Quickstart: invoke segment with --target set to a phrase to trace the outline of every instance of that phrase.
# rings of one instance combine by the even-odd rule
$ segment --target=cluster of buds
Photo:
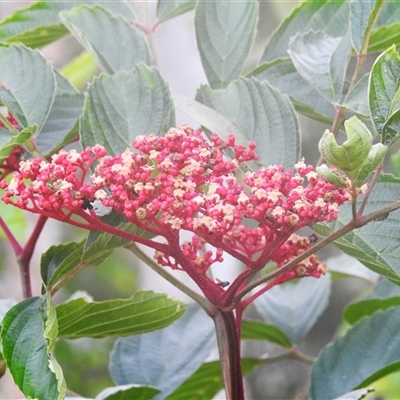
[[[248,270],[257,271],[273,260],[280,267],[310,247],[310,241],[294,234],[300,229],[318,222],[336,220],[340,204],[351,199],[348,189],[336,187],[320,176],[302,160],[296,164],[294,171],[287,171],[281,166],[269,166],[254,172],[247,172],[241,183],[235,173],[243,162],[257,160],[254,142],[247,147],[236,144],[232,135],[225,142],[213,133],[209,141],[199,132],[185,126],[170,129],[165,136],[159,137],[154,135],[137,137],[133,144],[136,151],[127,151],[111,157],[102,146],[97,145],[81,151],[60,151],[48,161],[38,158],[21,162],[20,167],[9,183],[1,182],[0,187],[4,189],[3,201],[23,209],[81,226],[74,218],[78,217],[88,222],[87,228],[101,230],[101,213],[97,212],[99,203],[105,210],[113,210],[138,227],[167,240],[167,247],[153,246],[157,251],[155,257],[159,264],[191,272],[192,277],[199,273],[208,279],[206,274],[211,264],[222,261],[224,251],[242,261]],[[290,271],[291,276],[320,276],[325,270],[325,265],[312,255]],[[180,243],[180,231],[191,231],[192,237],[188,242]],[[234,156],[229,160],[224,154],[227,150]]]

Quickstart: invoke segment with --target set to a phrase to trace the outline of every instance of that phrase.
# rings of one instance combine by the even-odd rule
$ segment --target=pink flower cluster
[[[134,151],[128,150],[115,156],[109,156],[101,145],[96,145],[81,152],[61,151],[54,155],[49,162],[38,158],[22,162],[9,183],[1,182],[0,187],[4,189],[3,201],[27,210],[91,229],[102,230],[101,219],[96,213],[96,203],[115,211],[140,228],[167,239],[167,247],[153,246],[157,251],[155,258],[162,265],[205,275],[211,264],[222,261],[224,251],[243,262],[248,270],[255,271],[264,267],[268,261],[275,261],[279,267],[311,247],[308,239],[293,234],[301,228],[322,221],[331,221],[337,218],[339,206],[351,197],[346,189],[336,187],[317,175],[313,168],[302,160],[295,165],[295,172],[287,171],[281,166],[270,166],[246,173],[242,183],[235,175],[241,163],[258,159],[253,142],[247,148],[236,144],[233,135],[224,142],[214,133],[208,142],[199,131],[184,126],[170,129],[165,136],[140,136],[133,143]],[[292,277],[309,275],[318,276],[325,271],[325,265],[312,255],[291,271]],[[192,238],[181,244],[179,234],[182,230],[192,232]],[[225,156],[226,149],[234,156],[231,160]],[[77,216],[89,225],[84,225],[76,220]]]

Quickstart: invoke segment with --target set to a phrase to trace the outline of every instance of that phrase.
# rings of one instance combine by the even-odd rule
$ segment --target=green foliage
[[[41,297],[32,297],[21,302],[11,308],[3,318],[1,336],[3,347],[2,354],[13,377],[20,390],[29,398],[52,399],[63,399],[65,395],[65,383],[56,360],[50,354],[57,332],[56,324],[51,304],[45,296]]]
[[[396,307],[376,312],[370,317],[365,317],[347,331],[345,335],[336,340],[324,349],[313,366],[310,391],[312,399],[334,398],[348,391],[361,387],[368,386],[376,380],[400,369],[400,343],[394,333],[398,331],[400,322],[400,309]],[[368,349],[366,352],[366,344]]]
[[[241,78],[229,84],[226,88],[213,90],[210,86],[201,86],[196,95],[197,100],[213,109],[233,122],[243,137],[256,142],[260,148],[269,148],[269,152],[261,154],[261,160],[264,165],[283,165],[289,168],[295,164],[299,158],[300,144],[300,133],[297,119],[292,106],[288,98],[277,91],[266,82],[260,82],[253,78]],[[277,142],[276,137],[280,137],[282,139]]]
[[[211,87],[216,88],[225,87],[230,82],[239,76],[248,55],[254,39],[257,16],[258,4],[255,0],[251,0],[244,2],[236,2],[232,0],[221,2],[208,2],[199,1],[196,8],[195,24],[197,44],[204,69]]]
[[[90,302],[83,298],[79,298],[56,306],[57,317],[59,325],[58,337],[74,338],[85,337],[99,338],[112,335],[123,336],[140,334],[154,330],[163,328],[182,316],[184,308],[180,302],[170,299],[165,294],[158,294],[148,291],[136,292],[130,299],[119,299],[100,302]]]
[[[97,143],[101,144],[112,154],[121,153],[128,147],[136,136],[144,134],[156,134],[165,133],[170,127],[175,125],[175,115],[171,97],[167,85],[155,67],[148,67],[144,64],[136,64],[133,69],[126,71],[120,71],[111,76],[103,74],[92,83],[85,99],[84,112],[81,122],[81,138],[83,146],[93,145]]]
[[[254,321],[244,320],[242,326],[242,339],[247,340],[261,340],[270,342],[286,348],[291,348],[292,344],[291,342],[284,332],[280,330],[277,326],[273,325],[269,325],[259,321]]]
[[[366,126],[355,116],[344,122],[346,133],[348,138],[343,144],[339,146],[336,141],[334,134],[326,130],[319,143],[319,150],[324,159],[344,171],[350,180],[354,183],[356,187],[361,187],[365,182],[370,174],[374,172],[376,168],[382,161],[386,153],[387,147],[380,143],[372,145],[372,135]],[[334,171],[328,171],[323,168],[319,168],[318,172],[322,174],[327,180],[340,186],[344,187],[344,181],[340,182],[340,179]]]

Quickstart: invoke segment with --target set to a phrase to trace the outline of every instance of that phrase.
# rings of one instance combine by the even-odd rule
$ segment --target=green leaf
[[[214,398],[220,390],[224,389],[224,383],[222,377],[221,369],[219,360],[202,364],[202,366],[176,390],[165,399],[168,400],[208,400]],[[261,360],[254,358],[244,358],[241,360],[242,364],[242,369],[243,375],[247,375],[258,366],[262,364]]]
[[[1,82],[0,89],[0,99],[23,128],[37,124],[39,132],[45,121],[48,115],[55,96],[56,88],[56,82],[54,73],[50,62],[45,59],[37,50],[33,51],[21,45],[12,45],[8,47],[0,47],[0,78]]]
[[[348,5],[345,0],[327,0],[322,1],[310,1],[304,2],[287,17],[273,35],[262,57],[262,62],[269,62],[279,58],[287,57],[287,51],[291,38],[298,33],[304,33],[313,30],[317,31],[320,30],[333,37],[341,37],[345,35],[348,29],[348,22],[349,14]]]
[[[371,37],[369,45],[368,52],[383,52],[393,45],[400,46],[400,37],[398,33],[400,26],[399,20],[400,18],[400,7],[398,1],[386,1],[380,13],[374,30]]]
[[[105,259],[111,252],[116,249],[124,246],[132,241],[119,236],[98,231],[90,231],[84,246],[84,253],[82,257],[82,261],[96,260],[104,254]],[[147,231],[139,229],[139,228],[126,220],[127,219],[113,210],[111,213],[99,218],[105,223],[111,226],[117,227],[120,230],[134,234],[138,236],[149,238],[155,237],[155,235]]]
[[[73,242],[71,243],[51,246],[46,252],[42,254],[40,265],[41,276],[44,284],[47,286],[52,286],[60,279],[68,275],[70,278],[76,274],[78,270],[82,269],[87,264],[81,265],[81,259],[83,252],[84,242],[77,243]]]
[[[8,157],[15,146],[19,145],[23,145],[27,141],[34,135],[37,130],[37,126],[33,125],[26,128],[17,134],[10,132],[10,135],[6,135],[2,132],[9,132],[9,131],[1,129],[0,132],[0,159]]]
[[[51,155],[56,151],[67,144],[72,140],[78,136],[78,120],[83,111],[84,96],[80,93],[70,84],[68,80],[57,74],[57,88],[56,95],[49,114],[44,124],[42,129],[36,139],[36,145],[42,155]]]
[[[61,13],[61,19],[63,23],[71,32],[88,52],[91,53],[101,67],[110,74],[116,73],[121,70],[130,70],[136,64],[142,62],[149,65],[151,61],[146,41],[142,33],[137,30],[134,25],[121,16],[112,14],[111,12],[98,5],[91,7],[83,6]]]
[[[319,166],[317,166],[316,171],[318,174],[320,176],[337,187],[340,187],[347,188],[346,182],[344,180],[342,176],[337,171],[333,170],[326,165],[327,164],[323,164]]]
[[[335,136],[329,130],[325,131],[318,145],[319,150],[323,158],[330,163],[346,172],[351,178],[354,176],[365,161],[372,147],[372,135],[366,126],[356,117],[351,117],[349,120],[345,121],[345,128],[347,136],[347,140],[342,145],[338,145]]]
[[[93,145],[97,143],[105,146],[110,154],[122,153],[138,135],[159,134],[166,132],[171,127],[175,125],[174,108],[168,87],[156,68],[147,66],[143,64],[138,64],[130,71],[120,71],[112,76],[104,74],[97,78],[90,86],[85,100],[84,113],[81,123],[80,133],[83,147]]]
[[[340,102],[342,95],[346,72],[350,57],[351,44],[349,33],[342,38],[330,36],[323,32],[311,31],[303,35],[297,34],[290,42],[288,52],[296,69],[306,82],[322,95],[328,101],[334,103]]]
[[[400,254],[399,242],[400,238],[400,211],[396,210],[389,215],[384,221],[373,221],[363,227],[348,233],[334,243],[345,253],[357,259],[368,268],[377,273],[389,279],[400,286],[400,267],[398,261]],[[396,183],[378,182],[371,193],[364,214],[375,211],[394,203],[399,200],[400,192],[400,185]],[[344,204],[341,207],[338,219],[334,222],[330,224],[318,224],[314,225],[314,229],[323,236],[326,236],[344,225],[352,219],[351,204]]]
[[[341,106],[351,111],[356,113],[359,117],[364,118],[369,120],[370,118],[368,102],[368,90],[369,74],[365,74],[357,83],[347,95],[344,101]]]
[[[58,337],[75,338],[84,337],[99,338],[112,335],[120,336],[137,335],[166,327],[183,315],[184,308],[181,302],[168,298],[167,295],[155,293],[151,291],[138,291],[130,299],[120,299],[97,302],[90,302],[85,298],[80,298],[57,305],[56,309],[59,327]]]
[[[400,46],[400,37],[398,33],[400,29],[400,22],[395,22],[391,24],[386,23],[373,31],[370,39],[368,49],[368,53],[375,53],[382,52],[386,50],[394,44],[396,47]]]
[[[18,10],[0,22],[0,40],[5,43],[20,42],[32,48],[42,47],[68,35],[68,31],[61,25],[58,15],[59,10],[63,9],[63,5],[52,4],[48,1],[38,1],[26,8]]]
[[[97,248],[95,252],[87,252],[85,240],[79,243],[74,242],[50,247],[42,256],[41,261],[41,274],[44,284],[53,289],[57,285],[57,289],[64,285],[83,269],[92,266],[99,265],[104,261],[112,254],[113,248]]]
[[[209,131],[218,133],[225,141],[229,134],[233,134],[237,142],[244,145],[247,141],[242,133],[236,125],[227,118],[213,109],[197,101],[176,93],[173,96],[174,103],[177,109],[198,122]]]
[[[45,46],[67,35],[68,31],[61,23],[59,15],[60,11],[67,10],[80,4],[85,3],[95,3],[97,0],[74,2],[76,1],[63,1],[41,0],[23,9],[18,10],[3,20],[0,24],[0,41],[7,43],[22,43],[29,47],[35,48]],[[130,7],[123,1],[119,0],[115,0],[107,6],[115,13],[122,15],[131,20],[136,19]]]
[[[400,73],[400,59],[394,45],[378,57],[373,66],[370,74],[369,89],[369,104],[371,112],[371,116],[377,132],[382,136],[381,140],[383,144],[390,145],[398,136],[398,114],[389,122],[390,118],[395,114],[399,106],[400,98],[400,82],[398,78]]]
[[[168,19],[173,18],[186,12],[192,9],[196,6],[197,0],[158,0],[157,5],[157,19],[162,22]]]
[[[3,319],[5,314],[16,304],[16,300],[9,298],[1,299],[0,300],[0,332],[1,330],[1,323]],[[0,374],[1,378],[3,376],[5,371],[3,371],[3,364],[4,360],[2,356],[2,348],[1,339],[0,341],[0,364],[2,364],[0,368]]]
[[[238,77],[243,67],[252,45],[254,39],[258,13],[258,3],[254,0],[249,0],[244,2],[240,2],[233,0],[211,2],[209,1],[199,1],[196,10],[195,21],[196,37],[201,59],[208,81],[213,88],[219,88],[224,87],[234,79]]]
[[[210,352],[216,345],[216,340],[213,322],[200,307],[191,304],[188,308],[183,317],[165,329],[152,332],[147,334],[118,339],[115,344],[111,357],[109,369],[113,380],[118,384],[144,384],[156,387],[162,391],[155,399],[164,399],[178,387],[198,369]]]
[[[382,6],[382,0],[356,0],[350,2],[350,24],[351,40],[354,49],[359,55],[361,51],[365,41],[373,27],[378,14]]]
[[[385,2],[385,4],[378,18],[377,24],[377,28],[378,27],[385,25],[391,24],[394,22],[399,21],[400,15],[400,4],[397,2],[388,1],[390,2]]]
[[[368,299],[356,302],[346,307],[343,313],[343,317],[349,324],[353,325],[366,316],[370,316],[379,310],[385,310],[391,307],[400,305],[400,296],[383,299]]]
[[[296,282],[290,282],[274,287],[256,299],[254,304],[258,312],[265,321],[276,326],[283,331],[292,343],[299,344],[304,337],[311,328],[327,306],[330,292],[331,281],[329,274],[318,279],[310,278],[302,279]]]
[[[249,140],[255,141],[259,147],[260,160],[266,165],[283,165],[290,168],[299,160],[300,146],[300,131],[296,114],[287,96],[283,95],[265,82],[261,82],[254,78],[241,78],[236,81],[230,83],[227,88],[213,90],[207,86],[200,87],[196,97],[201,102],[214,109],[234,123],[238,130]]]
[[[241,337],[245,340],[258,340],[267,341],[276,344],[285,348],[291,348],[292,344],[291,342],[284,332],[283,332],[277,327],[273,325],[269,325],[259,321],[255,321],[243,320],[242,325],[242,333]]]
[[[290,59],[279,59],[270,63],[265,63],[251,73],[260,81],[266,80],[272,86],[276,88],[282,93],[287,94],[298,112],[308,117],[324,123],[330,124],[333,119],[335,110],[333,104],[329,102],[324,98],[300,76]]]
[[[3,320],[1,335],[3,346],[3,356],[16,384],[27,398],[46,399],[63,399],[66,393],[58,390],[58,381],[49,354],[49,344],[45,337],[48,315],[47,302],[46,297],[32,297],[17,304],[7,312]]]
[[[361,166],[356,172],[354,179],[357,187],[361,187],[367,180],[370,175],[374,172],[378,165],[382,162],[385,155],[387,151],[387,147],[381,143],[376,143],[378,144],[373,145],[364,162]]]
[[[148,400],[153,398],[159,391],[158,389],[151,387],[147,386],[131,385],[121,385],[123,386],[112,387],[104,389],[94,400],[133,400],[131,399],[140,400]]]
[[[70,61],[61,71],[62,76],[69,80],[74,87],[78,89],[82,89],[93,76],[96,73],[97,65],[92,55],[84,51],[80,55]]]
[[[378,311],[371,317],[366,317],[347,331],[345,335],[324,349],[315,363],[312,370],[310,394],[312,399],[332,399],[351,390],[367,386],[378,379],[400,369],[400,337],[397,333],[400,328],[400,308],[396,307],[383,311]]]

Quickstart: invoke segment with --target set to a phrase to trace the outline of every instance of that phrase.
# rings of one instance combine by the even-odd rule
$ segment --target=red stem
[[[17,261],[20,268],[21,277],[22,281],[22,286],[23,294],[24,298],[32,297],[31,281],[30,276],[30,264],[31,260],[37,241],[44,226],[47,220],[47,217],[40,215],[37,221],[34,229],[28,241],[17,258]]]
[[[4,220],[0,217],[0,226],[4,232],[4,233],[13,249],[16,256],[19,256],[22,251],[22,248],[11,231],[10,230]]]
[[[241,345],[239,333],[236,326],[235,317],[233,311],[225,312],[221,310],[217,309],[211,317],[213,318],[216,330],[217,336],[220,359],[225,386],[226,398],[230,400],[244,400],[244,392],[240,348]]]

